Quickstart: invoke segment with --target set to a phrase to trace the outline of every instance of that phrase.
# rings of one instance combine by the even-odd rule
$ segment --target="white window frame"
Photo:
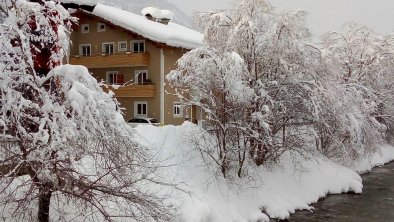
[[[82,56],[80,57],[84,56],[83,53],[83,52],[82,48],[86,46],[89,46],[90,48],[90,54],[86,56],[91,56],[92,52],[92,49],[91,44],[80,44],[79,47],[79,56]]]
[[[173,116],[176,117],[183,117],[183,105],[179,102],[174,102],[173,105]],[[178,107],[180,112],[178,113],[176,113],[176,107]]]
[[[98,22],[97,25],[97,32],[102,32],[106,31],[106,24],[102,22]],[[101,25],[104,25],[104,29],[101,29]]]
[[[127,41],[121,41],[119,42],[118,43],[118,52],[124,52],[128,50],[128,48]],[[125,48],[121,48],[120,46],[122,43],[126,44],[126,47]]]
[[[113,74],[117,75],[120,73],[117,71],[107,71],[106,74],[106,83],[109,85],[113,85],[117,83],[110,83],[110,75]]]
[[[90,26],[87,22],[87,24],[81,24],[80,28],[81,26],[81,33],[89,33],[90,31]],[[87,29],[89,30],[85,31],[85,27],[89,28]]]
[[[148,102],[146,101],[135,101],[134,104],[134,117],[147,117],[148,115]],[[140,105],[141,104],[146,106],[146,114],[137,114],[138,109],[138,105]]]
[[[146,45],[145,40],[134,40],[130,41],[130,51],[133,53],[144,53],[146,50]],[[143,43],[144,45],[144,50],[142,51],[140,51],[140,49],[137,51],[138,52],[134,51],[134,43]]]
[[[135,70],[134,80],[137,85],[140,85],[140,84],[138,81],[138,75],[141,73],[146,73],[146,79],[149,79],[149,74],[148,70]],[[141,84],[141,86],[142,85],[144,84]]]
[[[115,52],[115,43],[113,42],[106,42],[102,43],[102,51],[101,49],[102,54],[109,55],[113,55]],[[106,51],[105,53],[104,48],[105,50],[104,45],[110,45],[108,44],[112,44],[113,48],[112,54],[106,54]]]

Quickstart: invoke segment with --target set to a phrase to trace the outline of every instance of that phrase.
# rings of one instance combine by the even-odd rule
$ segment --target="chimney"
[[[167,25],[169,22],[173,17],[174,13],[172,11],[168,10],[160,10],[160,17],[158,17],[157,21],[163,24]]]
[[[148,20],[155,21],[156,21],[156,18],[154,17],[150,14],[146,14],[145,16]]]
[[[167,25],[168,25],[168,24],[170,20],[171,19],[163,18],[159,18],[161,19],[157,19],[157,22]]]
[[[169,21],[171,20],[173,16],[173,12],[168,10],[162,10],[152,7],[147,7],[143,9],[142,9],[141,13],[149,20],[157,22],[163,24],[168,25]]]

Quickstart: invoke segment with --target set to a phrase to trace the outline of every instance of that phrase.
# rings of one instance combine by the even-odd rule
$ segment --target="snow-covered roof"
[[[172,11],[168,10],[162,10],[152,7],[147,7],[143,9],[142,9],[141,13],[145,16],[149,14],[154,17],[156,18],[163,19],[172,19],[174,14],[173,13]]]
[[[143,16],[139,15],[117,8],[109,6],[102,4],[97,4],[92,14],[105,20],[113,24],[121,27],[135,33],[140,35],[155,42],[164,43],[170,46],[191,49],[198,47],[202,45],[203,38],[203,34],[191,29],[177,24],[169,21],[168,25],[163,24],[149,20]]]

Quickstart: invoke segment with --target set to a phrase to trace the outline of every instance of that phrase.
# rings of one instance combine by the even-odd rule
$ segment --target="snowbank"
[[[365,173],[371,171],[373,167],[380,166],[384,165],[385,164],[394,160],[394,147],[393,147],[389,145],[383,145],[378,151],[378,152],[369,157],[357,161],[352,165],[349,167],[359,173]]]
[[[190,138],[197,128],[188,122],[181,126],[167,126],[163,127],[139,126],[135,129],[141,134],[141,141],[148,145],[154,145],[157,149],[157,155],[167,161],[167,165],[172,167],[165,168],[170,178],[176,178],[183,184],[182,188],[190,193],[177,193],[176,204],[180,207],[178,213],[178,220],[184,222],[198,222],[202,221],[223,222],[247,222],[268,221],[268,217],[263,212],[274,218],[286,219],[297,210],[310,208],[309,204],[316,202],[328,194],[337,194],[349,192],[362,193],[362,181],[360,176],[351,169],[337,164],[322,156],[315,156],[302,161],[301,156],[295,158],[288,153],[282,157],[279,164],[272,168],[259,168],[258,178],[253,182],[246,180],[238,181],[236,186],[214,178],[209,174],[204,166],[199,153],[193,150]],[[385,145],[380,153],[374,156],[367,161],[360,161],[354,169],[361,171],[368,169],[375,165],[394,159],[394,149]]]

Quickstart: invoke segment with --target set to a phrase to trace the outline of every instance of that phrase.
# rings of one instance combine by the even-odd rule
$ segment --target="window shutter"
[[[118,75],[117,76],[117,83],[120,84],[124,84],[124,75],[120,74]]]

